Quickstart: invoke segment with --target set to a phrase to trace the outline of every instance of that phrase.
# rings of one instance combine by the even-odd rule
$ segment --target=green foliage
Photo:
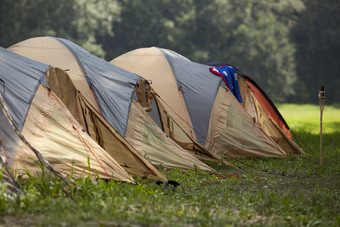
[[[209,58],[222,60],[230,64],[235,65],[255,80],[266,92],[273,100],[282,101],[289,95],[294,93],[292,86],[296,79],[294,56],[294,47],[289,39],[289,33],[293,19],[288,20],[285,14],[288,11],[298,11],[302,9],[301,1],[285,1],[285,3],[274,1],[247,1],[243,2],[235,1],[216,1],[215,6],[210,10],[213,10],[216,18],[212,28],[214,34],[203,48],[210,50],[220,50],[217,52],[211,52]]]
[[[198,226],[254,225],[259,226],[267,225],[300,226],[314,225],[321,226],[338,226],[340,222],[340,209],[338,201],[340,194],[340,141],[339,119],[340,109],[329,106],[325,107],[324,164],[323,168],[319,167],[318,138],[318,107],[310,105],[303,106],[291,105],[279,105],[280,110],[296,132],[313,151],[305,149],[306,155],[299,157],[288,155],[288,159],[244,159],[243,161],[258,168],[260,171],[241,166],[246,170],[235,169],[218,163],[208,163],[222,175],[229,176],[236,172],[241,176],[222,179],[218,175],[200,171],[196,167],[194,171],[183,172],[178,169],[172,169],[163,173],[170,179],[178,181],[182,185],[174,190],[154,184],[156,182],[146,179],[136,178],[138,185],[114,181],[92,180],[88,178],[74,179],[73,184],[69,186],[59,179],[53,179],[45,172],[39,177],[33,177],[28,173],[18,180],[27,194],[19,195],[12,201],[5,198],[0,193],[0,224],[11,225],[73,225],[81,226],[88,225],[120,225],[185,226],[189,225]]]
[[[161,1],[157,0],[121,0],[120,3],[121,11],[120,20],[114,22],[112,28],[115,34],[113,37],[107,37],[101,40],[107,53],[107,59],[110,60],[114,57],[136,48],[153,46],[166,47],[176,51],[180,51],[179,47],[184,47],[188,44],[193,47],[190,43],[182,43],[186,38],[190,37],[190,32],[192,23],[195,19],[195,15],[192,8],[194,1],[190,0],[165,0]]]
[[[94,0],[75,0],[71,1],[67,0],[54,1],[48,0],[21,0],[15,1],[5,0],[0,2],[0,46],[7,47],[28,38],[39,36],[55,36],[65,38],[75,42],[100,57],[105,57],[105,52],[100,44],[96,40],[96,35],[107,36],[112,35],[112,25],[113,21],[118,19],[119,13],[119,8],[116,1],[104,0],[100,1]]]
[[[76,13],[76,9],[73,1],[65,1],[67,0],[60,1],[30,0],[21,0],[17,1],[5,0],[0,2],[0,33],[2,34],[0,37],[0,44],[5,47],[28,38],[41,35],[59,36],[67,38],[71,38],[72,32],[77,29],[72,22]]]
[[[326,85],[328,103],[337,103],[340,90],[336,88],[340,82],[338,76],[340,55],[339,22],[340,2],[336,0],[317,1],[297,0],[276,1],[272,0],[248,0],[244,1],[228,0],[161,0],[75,0],[71,1],[67,0],[54,1],[48,0],[1,0],[0,5],[0,46],[6,47],[22,40],[36,36],[56,36],[68,39],[78,44],[97,56],[109,60],[131,50],[142,47],[157,46],[173,50],[196,62],[219,61],[234,65],[254,79],[275,102],[306,102],[313,103],[317,101],[316,95],[320,85]]]
[[[303,9],[303,4],[299,1],[287,1],[283,2],[271,1],[258,1],[250,0],[241,2],[232,0],[226,1],[213,0],[207,1],[163,1],[149,0],[145,1],[125,0],[121,2],[122,13],[120,21],[115,22],[113,28],[116,33],[114,37],[103,42],[109,60],[116,56],[133,49],[142,47],[155,46],[164,47],[176,51],[194,61],[201,62],[216,60],[222,61],[237,66],[256,80],[268,93],[274,100],[282,101],[289,95],[295,94],[292,85],[296,82],[294,54],[295,49],[289,38],[290,30],[294,22],[294,17],[286,17]]]
[[[99,0],[75,0],[74,6],[76,9],[76,17],[73,22],[77,28],[76,33],[71,37],[76,40],[78,44],[90,52],[100,57],[104,58],[106,54],[102,47],[102,44],[98,41],[98,37],[113,36],[112,23],[117,20],[119,20],[120,9],[116,1],[106,0],[97,1]]]
[[[313,1],[304,0],[305,8],[300,14],[296,24],[291,31],[292,40],[296,47],[296,57],[297,71],[300,80],[297,86],[303,96],[298,99],[301,102],[310,101],[317,102],[316,94],[322,84],[326,86],[327,96],[328,103],[339,103],[340,92],[338,88],[340,83],[339,71],[340,49],[340,42],[338,38],[340,34],[339,24],[340,22],[340,1],[335,0]]]

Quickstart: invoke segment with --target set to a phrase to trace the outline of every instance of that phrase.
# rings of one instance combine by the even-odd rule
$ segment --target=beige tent
[[[38,163],[40,162],[50,170],[54,170],[61,177],[65,176],[82,177],[90,176],[96,178],[112,179],[130,182],[136,182],[114,159],[83,131],[81,126],[75,119],[60,99],[49,88],[45,76],[56,77],[66,73],[62,70],[28,59],[0,47],[0,71],[1,91],[0,102],[1,106],[0,113],[0,136],[6,165],[11,169],[14,170],[16,175],[23,174],[27,171],[32,175],[37,175],[41,174],[41,168]]]
[[[148,91],[140,89],[145,80],[137,75],[128,72],[92,55],[73,43],[64,39],[49,37],[31,38],[7,48],[14,52],[35,60],[58,67],[65,70],[74,84],[76,90],[80,91],[79,98],[79,104],[77,107],[68,105],[67,97],[61,98],[68,107],[72,113],[91,137],[115,158],[120,165],[130,174],[143,173],[143,171],[139,169],[134,170],[135,164],[129,159],[131,155],[136,159],[136,153],[128,155],[124,152],[117,151],[116,144],[111,141],[113,137],[121,136],[121,140],[125,138],[133,148],[139,152],[140,156],[156,166],[162,166],[168,168],[193,169],[194,165],[203,170],[212,170],[211,168],[184,150],[177,144],[164,134],[162,131],[145,111],[146,106],[142,107],[138,101],[142,97],[147,97]],[[56,92],[61,96],[66,92]],[[148,99],[144,104],[150,103]]]
[[[185,132],[186,136],[182,135],[181,130],[174,131],[172,137],[179,143],[187,141],[187,136],[203,145],[209,150],[217,154],[238,157],[285,157],[285,153],[268,135],[264,133],[260,127],[249,115],[230,92],[223,85],[222,79],[212,74],[207,66],[192,62],[186,58],[172,51],[159,48],[154,47],[150,48],[143,48],[132,51],[122,55],[110,62],[122,68],[142,76],[152,81],[152,87],[159,95],[158,101],[162,104],[167,114],[176,122],[177,126]],[[164,129],[168,127],[163,124]]]

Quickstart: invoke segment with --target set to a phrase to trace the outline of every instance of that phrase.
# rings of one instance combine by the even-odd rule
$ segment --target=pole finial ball
[[[323,84],[320,89],[320,91],[325,91],[325,86]]]

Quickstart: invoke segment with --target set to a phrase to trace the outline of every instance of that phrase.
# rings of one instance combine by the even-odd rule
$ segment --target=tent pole
[[[320,164],[321,168],[323,166],[322,155],[322,124],[323,112],[325,101],[325,90],[324,86],[321,86],[319,93],[319,97],[320,113]]]

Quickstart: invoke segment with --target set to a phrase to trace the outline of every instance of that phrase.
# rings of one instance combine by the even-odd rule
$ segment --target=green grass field
[[[79,179],[70,187],[60,180],[52,180],[47,177],[22,179],[18,179],[27,194],[18,196],[13,202],[0,195],[0,226],[28,225],[41,226],[155,226],[250,226],[340,226],[340,108],[326,106],[324,114],[323,157],[324,167],[319,166],[319,107],[311,105],[299,105],[283,104],[278,107],[290,126],[311,150],[304,145],[300,144],[307,154],[299,158],[289,154],[289,159],[245,159],[241,160],[256,167],[262,171],[250,169],[240,170],[218,164],[209,163],[221,174],[227,176],[236,172],[240,176],[226,179],[200,171],[192,171],[184,174],[178,170],[165,171],[166,176],[181,183],[181,187],[174,190],[161,188],[152,181],[144,179],[137,179],[139,185],[134,185],[118,182],[92,182],[88,179]]]

